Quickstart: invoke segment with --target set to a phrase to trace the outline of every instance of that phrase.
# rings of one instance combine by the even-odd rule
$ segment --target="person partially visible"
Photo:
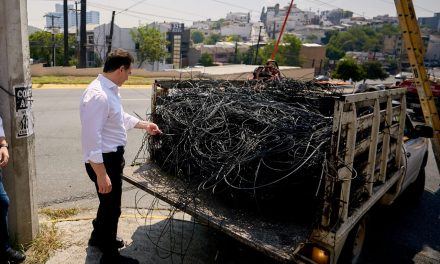
[[[134,259],[120,255],[118,249],[124,247],[124,242],[117,235],[118,223],[121,212],[122,178],[122,174],[125,163],[123,155],[127,139],[127,130],[134,128],[143,129],[152,136],[161,133],[156,124],[141,120],[124,112],[119,92],[119,88],[128,78],[131,73],[132,55],[124,49],[117,49],[110,53],[105,62],[103,72],[88,87],[83,93],[80,103],[81,135],[84,162],[88,175],[95,185],[99,200],[99,206],[96,217],[93,221],[93,229],[88,245],[99,248],[103,254],[100,261],[101,264],[109,263],[113,264],[120,263],[139,263]]]
[[[8,144],[6,140],[4,131],[3,126],[2,118],[0,116],[0,264],[15,263],[20,263],[24,261],[26,257],[24,254],[11,248],[11,246],[9,243],[8,220],[9,198],[5,190],[3,183],[3,179],[2,168],[8,165],[9,155],[8,148]]]

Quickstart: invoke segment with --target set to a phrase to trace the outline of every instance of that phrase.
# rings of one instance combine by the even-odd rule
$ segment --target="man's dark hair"
[[[103,72],[108,73],[108,72],[112,72],[118,69],[123,65],[126,70],[129,69],[134,60],[133,56],[127,51],[123,49],[119,48],[114,50],[107,56],[104,66]]]

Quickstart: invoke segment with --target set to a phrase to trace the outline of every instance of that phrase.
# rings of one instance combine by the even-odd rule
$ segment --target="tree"
[[[302,45],[302,44],[301,40],[294,35],[289,34],[284,36],[283,41],[285,44],[282,48],[282,54],[285,56],[286,60],[286,65],[291,66],[301,66],[302,62],[300,56],[300,52]]]
[[[199,63],[203,65],[204,66],[212,66],[213,64],[213,58],[211,54],[203,53],[201,56],[200,60],[199,58]]]
[[[36,61],[41,62],[48,63],[52,62],[53,50],[53,45],[55,45],[55,65],[63,65],[64,55],[63,34],[54,34],[54,43],[52,40],[52,33],[45,31],[37,31],[29,36],[30,56]],[[75,65],[76,61],[75,39],[75,36],[69,36],[68,41],[68,47],[69,65]]]
[[[211,34],[206,38],[205,37],[204,43],[208,45],[213,45],[220,41],[222,38],[220,34],[213,33]]]
[[[292,35],[284,35],[282,43],[279,45],[277,54],[275,55],[275,59],[278,63],[280,65],[297,66],[301,66],[302,62],[299,55],[301,48],[301,41],[296,36]],[[271,40],[266,44],[264,48],[261,49],[261,54],[259,51],[259,56],[261,59],[261,61],[267,61],[271,56],[276,44],[275,40]]]
[[[237,56],[237,63],[240,63],[249,65],[253,64],[254,57],[255,53],[255,49],[252,47],[250,47],[250,48],[243,52],[238,51]]]
[[[365,79],[366,73],[361,65],[358,65],[356,61],[354,59],[350,58],[344,58],[339,61],[336,66],[335,72],[333,73],[332,78],[341,79],[345,81],[346,81],[350,79],[355,82]]]
[[[191,32],[191,40],[192,40],[194,44],[203,43],[204,39],[205,39],[204,34],[200,31],[196,30]]]
[[[168,43],[165,38],[165,34],[154,28],[146,26],[140,26],[140,27],[133,29],[130,31],[133,41],[138,44],[137,55],[138,63],[138,67],[141,67],[144,62],[147,61],[151,63],[161,60],[167,57],[166,46]]]
[[[227,42],[241,42],[243,39],[242,40],[241,36],[237,35],[230,35],[225,37],[224,36],[224,41]]]
[[[319,41],[319,39],[317,35],[313,34],[309,35],[307,35],[305,41],[305,43],[315,43]]]
[[[379,79],[382,80],[386,79],[389,75],[383,70],[382,65],[380,62],[376,61],[373,61],[369,62],[365,62],[362,66],[365,72],[364,83],[366,80],[367,79],[375,80]]]

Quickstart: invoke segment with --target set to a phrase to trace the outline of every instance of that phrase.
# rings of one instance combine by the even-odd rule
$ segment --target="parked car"
[[[319,75],[320,76],[316,76],[314,79],[314,80],[319,81],[329,81],[330,79],[330,77],[325,75]]]
[[[412,74],[408,72],[401,72],[394,76],[396,78],[394,79],[406,80],[408,78],[412,78]]]

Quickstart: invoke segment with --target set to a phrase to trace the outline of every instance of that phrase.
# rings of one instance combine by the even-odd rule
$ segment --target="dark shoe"
[[[102,249],[105,245],[106,242],[100,240],[93,236],[92,235],[88,242],[88,245]],[[124,241],[120,238],[118,236],[114,242],[114,243],[113,247],[117,249],[122,248],[125,246]]]
[[[103,253],[103,254],[100,260],[100,264],[138,264],[139,262],[138,260],[125,256],[119,254],[119,252],[114,252],[116,253]]]
[[[22,253],[11,248],[8,248],[0,257],[0,263],[7,263],[14,264],[23,262],[26,258],[26,256]]]

